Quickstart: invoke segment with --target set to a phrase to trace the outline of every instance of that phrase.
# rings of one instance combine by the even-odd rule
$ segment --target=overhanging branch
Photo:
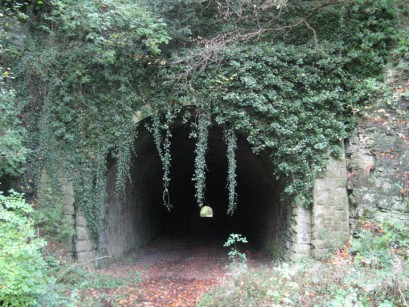
[[[260,28],[255,31],[245,33],[241,33],[237,30],[222,33],[211,39],[203,39],[198,44],[199,49],[194,50],[184,57],[171,62],[170,65],[185,65],[186,69],[177,76],[176,81],[180,82],[188,77],[190,74],[203,71],[210,64],[219,63],[223,58],[223,52],[224,48],[237,42],[247,41],[253,39],[258,39],[265,34],[284,31],[289,32],[295,28],[304,25],[313,33],[314,43],[314,50],[317,50],[318,46],[318,36],[316,30],[309,24],[308,20],[326,6],[335,5],[341,3],[337,0],[335,0],[320,5],[307,15],[296,22],[292,24],[274,28]]]

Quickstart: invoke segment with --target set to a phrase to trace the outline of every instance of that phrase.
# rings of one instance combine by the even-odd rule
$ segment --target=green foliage
[[[192,179],[195,183],[197,204],[201,207],[203,206],[205,197],[206,177],[206,163],[205,156],[207,152],[208,148],[208,136],[209,130],[211,123],[211,114],[208,110],[202,110],[198,115],[197,131],[192,134],[197,137],[197,141],[195,151],[195,169],[194,174]]]
[[[293,263],[281,263],[254,269],[248,269],[245,273],[226,281],[222,286],[218,285],[203,297],[198,306],[273,306],[277,305],[296,306],[406,306],[409,295],[408,228],[402,224],[382,224],[365,222],[358,238],[353,238],[350,251],[354,256],[338,252],[337,255],[321,261],[306,259]],[[232,237],[230,241],[232,245],[238,239]]]
[[[53,240],[61,242],[70,242],[75,232],[74,228],[72,224],[72,216],[64,215],[63,206],[62,202],[56,197],[51,195],[49,191],[38,203],[34,208],[32,215],[33,220],[35,221],[35,225],[39,230],[41,232],[40,235],[48,240]]]
[[[286,195],[300,195],[305,199],[304,204],[310,206],[312,199],[311,191],[315,177],[325,166],[329,148],[335,157],[340,152],[339,145],[353,126],[353,113],[365,103],[371,93],[366,79],[377,77],[381,71],[392,42],[389,34],[394,32],[395,14],[393,1],[362,1],[358,3],[346,3],[340,8],[321,9],[310,21],[318,31],[320,40],[315,49],[311,45],[311,35],[305,35],[305,29],[295,28],[284,38],[279,34],[258,34],[259,41],[236,42],[229,33],[205,42],[205,48],[201,46],[186,53],[180,51],[176,63],[186,64],[172,67],[168,73],[173,95],[170,101],[195,101],[199,108],[206,108],[210,101],[214,121],[221,125],[234,125],[235,129],[245,131],[255,152],[267,151],[276,167],[275,172],[276,178],[284,184]],[[315,4],[296,4],[298,12],[283,10],[283,17],[276,22],[286,25],[310,13]],[[245,33],[252,31],[251,23],[228,20],[224,23],[232,22]],[[268,31],[263,18],[258,18],[257,28]],[[174,78],[180,78],[181,84],[174,84]],[[368,55],[368,48],[376,45],[381,47],[373,48]],[[231,38],[235,43],[223,43]],[[265,18],[272,12],[266,9]]]
[[[211,100],[220,102],[214,103],[212,111],[215,115],[216,122],[227,125],[233,123],[236,129],[248,131],[248,139],[255,152],[268,151],[274,164],[277,178],[287,182],[286,191],[290,194],[302,194],[311,201],[309,193],[315,174],[325,166],[325,158],[329,145],[341,142],[347,135],[348,124],[344,116],[351,112],[354,105],[366,96],[363,84],[343,70],[346,61],[339,55],[340,49],[332,44],[318,53],[308,48],[278,44],[259,43],[255,46],[236,46],[226,53],[223,66],[211,67],[207,73],[211,77],[194,79],[194,92]],[[354,91],[353,103],[345,93]],[[212,88],[210,94],[204,92],[208,87]],[[321,79],[322,74],[329,79]],[[333,83],[326,80],[338,80]]]
[[[154,141],[156,147],[163,166],[163,199],[164,203],[168,210],[170,210],[172,206],[170,202],[169,188],[170,182],[170,176],[171,156],[170,149],[172,133],[168,123],[173,117],[174,119],[174,114],[168,111],[166,115],[166,119],[167,121],[163,124],[161,123],[159,114],[154,114],[152,117],[152,124],[150,128]],[[164,133],[161,132],[164,130]],[[164,134],[164,136],[161,135]]]
[[[358,235],[358,239],[353,241],[350,249],[351,253],[355,254],[355,262],[364,266],[379,267],[387,269],[392,269],[396,261],[400,257],[409,265],[408,251],[409,249],[409,227],[402,224],[381,223],[369,222],[368,221],[364,223],[365,227]]]
[[[236,172],[237,164],[235,155],[235,151],[237,148],[237,137],[234,130],[232,129],[230,130],[225,130],[224,135],[225,140],[227,147],[227,151],[226,155],[228,159],[227,182],[227,186],[229,193],[229,204],[227,214],[233,215],[234,212],[237,206],[237,197],[236,188],[237,184],[236,179]]]
[[[110,62],[115,59],[115,53],[114,48],[122,48],[128,52],[134,50],[128,56],[138,59],[149,54],[160,54],[159,46],[169,40],[164,29],[164,24],[159,20],[152,17],[138,4],[133,1],[126,0],[116,1],[111,0],[95,1],[90,1],[56,0],[51,2],[52,7],[51,13],[45,17],[46,23],[41,25],[40,28],[46,31],[54,32],[54,29],[58,27],[58,34],[75,41],[82,41],[86,44],[89,43],[96,47],[101,48],[99,56],[104,57],[105,61]]]
[[[344,1],[322,6],[321,1],[291,1],[279,11],[276,5],[259,5],[258,1],[220,1],[218,6],[213,1],[167,0],[146,3],[127,0],[116,1],[110,0],[53,0],[33,5],[26,4],[7,13],[13,26],[2,32],[7,38],[5,51],[1,55],[1,62],[15,68],[17,100],[24,103],[23,116],[31,131],[29,147],[35,154],[31,161],[38,169],[47,168],[57,184],[58,173],[63,172],[74,185],[77,206],[85,212],[92,237],[96,240],[104,214],[105,184],[108,158],[118,160],[117,189],[122,193],[129,177],[132,149],[138,126],[134,119],[153,114],[151,131],[163,165],[163,189],[165,205],[170,208],[168,191],[171,165],[171,128],[183,106],[193,105],[198,119],[192,123],[192,135],[197,134],[194,179],[198,206],[206,202],[206,155],[208,144],[208,130],[212,124],[244,134],[256,153],[264,152],[271,156],[278,184],[285,187],[283,197],[299,195],[305,199],[304,204],[311,204],[314,177],[325,167],[328,150],[339,154],[339,145],[353,126],[353,115],[366,101],[371,92],[367,80],[379,77],[394,38],[396,15],[395,0],[375,0]],[[228,213],[232,214],[236,205],[235,144],[233,131],[227,139],[228,170],[227,187],[229,195]],[[12,33],[19,33],[20,40],[16,43]],[[24,13],[25,18],[18,17],[18,12]]]
[[[0,193],[0,285],[0,301],[3,306],[40,306],[39,301],[41,297],[45,295],[48,290],[47,285],[53,281],[48,274],[47,264],[43,258],[41,251],[46,243],[42,240],[35,237],[34,222],[30,215],[33,211],[31,206],[26,203],[21,195],[12,192],[10,196],[5,196]]]
[[[16,102],[14,91],[6,88],[5,80],[11,77],[9,69],[3,70],[0,65],[0,73],[2,74],[0,77],[0,177],[7,175],[11,175],[15,176],[19,174],[23,171],[22,167],[27,155],[27,150],[23,143],[26,130],[22,127],[18,116],[20,112]]]
[[[404,60],[400,62],[400,66],[408,71],[409,70],[407,62],[409,59],[409,35],[407,29],[404,30],[399,32],[397,36],[397,46],[394,51],[394,55],[400,60],[400,59]]]
[[[152,16],[141,6],[132,1],[52,1],[48,11],[41,19],[29,18],[30,27],[24,47],[29,49],[17,64],[17,77],[21,91],[22,99],[26,100],[28,106],[25,110],[29,119],[33,119],[31,132],[36,136],[30,145],[37,152],[33,162],[39,169],[46,168],[57,186],[58,172],[63,172],[74,185],[77,203],[85,212],[92,237],[96,238],[103,214],[105,178],[108,156],[118,160],[118,174],[117,187],[119,192],[123,192],[128,175],[133,142],[137,135],[133,119],[136,113],[146,104],[140,96],[151,86],[149,76],[155,69],[149,66],[158,60],[159,46],[166,43],[169,39],[160,20]],[[40,91],[36,86],[41,85]]]
[[[227,240],[224,244],[223,246],[226,247],[230,247],[230,250],[228,254],[230,262],[231,262],[230,267],[234,270],[240,271],[239,272],[239,273],[247,268],[246,264],[247,260],[245,253],[240,252],[238,249],[237,244],[240,243],[248,243],[247,239],[241,235],[239,234],[230,234],[230,235]]]
[[[345,12],[342,18],[341,26],[345,29],[345,33],[348,50],[345,55],[352,60],[348,67],[354,69],[358,75],[364,77],[375,73],[382,74],[382,68],[393,43],[394,36],[396,32],[395,27],[397,20],[397,2],[380,0],[376,1],[358,0],[360,1],[353,1],[350,6],[344,7]]]

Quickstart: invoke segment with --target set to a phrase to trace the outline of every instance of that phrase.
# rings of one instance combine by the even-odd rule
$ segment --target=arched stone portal
[[[213,126],[209,132],[209,150],[206,156],[207,167],[206,202],[213,208],[213,219],[204,219],[200,217],[200,209],[196,203],[193,177],[195,153],[195,140],[189,137],[191,129],[189,124],[179,124],[172,129],[172,139],[171,152],[172,158],[170,192],[171,212],[167,210],[163,203],[162,194],[162,165],[150,133],[141,125],[135,145],[135,155],[132,161],[131,180],[126,186],[126,200],[118,199],[115,192],[116,164],[110,166],[107,179],[107,203],[104,230],[99,241],[99,251],[116,258],[128,253],[162,235],[183,236],[192,236],[196,239],[218,239],[222,245],[230,233],[240,233],[257,246],[264,247],[271,238],[278,239],[284,215],[280,207],[279,196],[281,187],[273,178],[272,165],[268,157],[253,154],[244,136],[238,135],[238,148],[236,152],[237,164],[237,178],[238,206],[233,216],[227,216],[228,194],[226,187],[227,165],[226,148],[221,127]]]
[[[315,180],[313,209],[307,209],[298,203],[282,203],[279,198],[282,187],[273,177],[273,166],[267,154],[254,155],[244,135],[238,134],[237,165],[237,180],[238,206],[233,216],[227,216],[228,193],[225,188],[227,167],[226,149],[221,128],[215,125],[209,130],[209,150],[206,156],[208,170],[207,175],[206,202],[213,210],[213,218],[200,218],[200,209],[196,203],[193,180],[195,139],[189,138],[191,127],[178,121],[173,126],[171,152],[172,158],[170,192],[172,209],[169,213],[164,205],[162,197],[162,166],[151,133],[141,124],[135,144],[135,154],[132,159],[131,180],[126,186],[126,198],[118,197],[115,188],[117,166],[115,161],[111,161],[108,169],[106,190],[107,195],[104,221],[97,244],[91,242],[87,233],[86,222],[80,211],[74,216],[76,229],[74,252],[79,261],[97,266],[104,263],[100,259],[114,260],[142,246],[163,235],[182,236],[190,236],[197,240],[219,240],[221,245],[231,233],[239,233],[248,238],[250,242],[268,252],[271,256],[292,259],[299,257],[320,255],[340,246],[349,239],[349,206],[346,185],[346,165],[344,155],[337,159],[329,158],[327,169]],[[73,206],[75,197],[68,197],[67,207]]]

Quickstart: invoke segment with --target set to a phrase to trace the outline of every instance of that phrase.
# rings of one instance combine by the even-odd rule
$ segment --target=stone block
[[[312,228],[311,232],[312,244],[315,250],[314,253],[318,255],[338,246],[341,238],[343,240],[346,236],[349,237],[349,202],[346,188],[347,180],[346,159],[337,160],[330,158],[327,165],[327,170],[315,181],[313,193],[314,197],[314,202],[311,220],[312,222]],[[297,234],[297,240],[300,239],[299,234]]]
[[[311,242],[311,233],[309,232],[299,232],[294,235],[294,241],[297,243],[307,244]]]
[[[85,240],[81,241],[77,240],[75,243],[75,250],[77,253],[84,252],[89,252],[93,250],[93,242],[89,240]]]
[[[297,207],[299,208],[296,208],[295,220],[296,220],[298,224],[310,224],[311,222],[311,210],[309,209],[307,209],[301,206]]]
[[[349,212],[345,211],[336,211],[332,213],[333,215],[333,217],[334,221],[338,221],[342,223],[343,221],[347,221],[349,218]]]
[[[64,205],[63,208],[63,213],[67,215],[74,215],[75,211],[74,206],[70,204],[71,205]]]
[[[324,240],[316,240],[312,242],[312,246],[313,245],[315,249],[328,250],[334,247],[331,238],[327,238]]]
[[[78,227],[77,225],[76,232],[76,239],[79,240],[89,240],[89,236],[88,231],[86,227]]]
[[[344,188],[344,190],[347,185],[348,180],[346,171],[345,170],[345,174],[341,175],[338,179],[337,177],[337,182],[338,186]]]
[[[292,248],[293,249],[293,253],[296,257],[303,256],[309,256],[311,252],[311,245],[309,244],[294,244]]]
[[[77,253],[77,257],[78,265],[82,266],[83,267],[94,268],[94,260],[93,253],[91,252],[79,252],[81,253]]]
[[[81,215],[77,215],[76,220],[76,226],[79,227],[87,227],[86,217],[85,219],[85,217]]]
[[[70,194],[64,194],[62,201],[64,205],[74,206],[75,200],[74,196]]]

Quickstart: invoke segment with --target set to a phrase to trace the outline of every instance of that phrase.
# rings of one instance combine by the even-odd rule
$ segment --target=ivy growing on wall
[[[26,133],[25,129],[20,125],[20,121],[18,117],[19,111],[19,107],[15,100],[15,91],[8,89],[5,81],[3,81],[7,71],[3,71],[2,67],[0,67],[0,91],[0,177],[7,175],[18,175],[23,172],[22,165],[25,161],[27,153],[27,148],[23,145],[23,140]]]
[[[314,178],[325,166],[328,151],[339,154],[339,146],[353,126],[353,113],[364,104],[370,92],[367,84],[381,73],[394,37],[395,4],[393,0],[302,1],[222,0],[167,0],[150,3],[127,0],[48,0],[39,5],[26,2],[14,9],[27,17],[17,19],[19,25],[7,33],[19,33],[18,43],[11,35],[4,43],[8,52],[1,54],[2,67],[14,67],[16,96],[24,106],[21,113],[30,136],[26,144],[35,153],[30,162],[40,170],[47,169],[57,183],[61,171],[74,185],[77,207],[84,211],[93,237],[97,238],[104,212],[105,184],[108,157],[117,160],[117,190],[123,193],[128,179],[133,146],[140,123],[134,119],[152,115],[149,124],[163,168],[163,192],[165,205],[171,210],[169,191],[172,159],[171,155],[172,127],[185,105],[193,105],[195,116],[191,116],[192,136],[196,138],[194,181],[198,206],[206,202],[206,157],[209,129],[213,123],[224,127],[228,166],[226,185],[229,201],[225,210],[232,215],[237,205],[236,159],[237,133],[245,135],[255,153],[266,152],[275,166],[275,176],[285,187],[285,196],[303,196],[306,204],[311,203]]]

